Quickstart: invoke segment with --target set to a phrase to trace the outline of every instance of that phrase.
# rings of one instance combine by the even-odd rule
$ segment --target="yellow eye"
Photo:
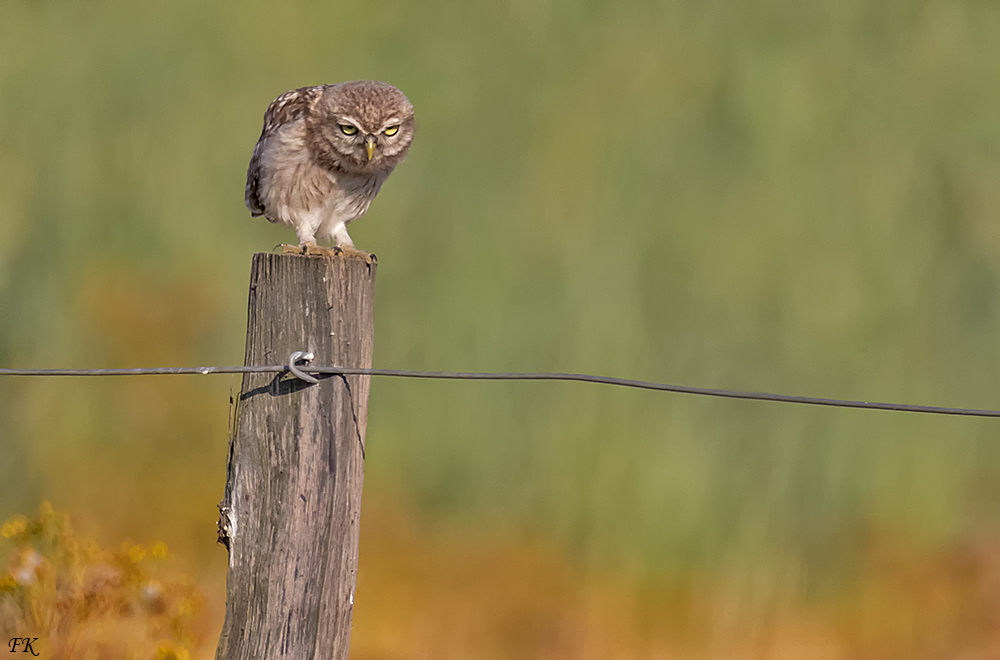
[[[339,126],[342,132],[346,135],[351,136],[356,134],[358,130],[355,126],[348,124],[340,124]]]
[[[394,125],[396,126],[392,126],[385,129],[384,134],[387,136],[391,136],[395,135],[398,131],[399,129],[399,125]]]

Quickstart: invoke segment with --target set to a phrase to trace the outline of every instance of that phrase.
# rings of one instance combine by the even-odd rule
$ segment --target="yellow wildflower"
[[[135,563],[137,563],[146,557],[146,550],[143,546],[139,545],[135,545],[129,548],[128,553],[129,560]]]
[[[151,548],[150,551],[151,556],[156,559],[163,559],[167,557],[168,551],[167,546],[163,541],[155,543]]]
[[[161,645],[157,651],[156,660],[190,660],[190,654],[186,648],[175,648],[172,644],[166,643]]]
[[[22,515],[15,515],[6,521],[0,528],[0,536],[9,539],[20,535],[27,529],[28,521],[26,517]]]

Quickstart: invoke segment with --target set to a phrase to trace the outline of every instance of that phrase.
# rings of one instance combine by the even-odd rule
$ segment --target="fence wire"
[[[765,401],[829,407],[988,418],[1000,418],[1000,410],[991,410],[839,399],[685,386],[586,374],[545,372],[529,373],[485,372],[449,372],[327,366],[297,365],[302,355],[294,352],[287,365],[138,368],[110,369],[20,369],[0,368],[0,376],[115,376],[232,374],[265,373],[287,374],[313,383],[314,378],[303,378],[303,373],[315,376],[341,376],[352,375],[425,379],[503,381],[573,381],[647,390],[742,400]]]

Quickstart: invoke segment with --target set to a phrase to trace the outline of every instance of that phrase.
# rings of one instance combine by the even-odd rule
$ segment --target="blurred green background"
[[[418,130],[413,150],[351,233],[358,247],[378,254],[375,366],[435,370],[579,371],[700,386],[1000,409],[1000,4],[980,0],[708,1],[282,2],[4,0],[0,5],[0,364],[27,367],[195,366],[242,363],[250,255],[295,239],[291,231],[251,217],[242,204],[246,166],[269,101],[293,87],[361,78],[388,80],[402,89],[416,106]],[[568,383],[448,383],[377,379],[372,384],[365,500],[395,502],[470,535],[485,533],[555,544],[582,570],[671,580],[697,573],[772,584],[794,566],[799,597],[821,598],[849,579],[864,539],[874,532],[899,534],[908,546],[928,549],[994,534],[1000,521],[1000,425],[992,421],[713,400]],[[222,495],[229,397],[239,379],[212,377],[0,381],[0,516],[33,509],[43,497],[112,536],[165,540],[200,576],[225,576],[225,550],[215,545],[215,506]]]

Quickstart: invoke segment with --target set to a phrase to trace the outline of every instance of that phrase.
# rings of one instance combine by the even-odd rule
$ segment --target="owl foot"
[[[299,255],[318,254],[318,253],[309,251],[310,249],[315,250],[321,249],[317,245],[313,244],[299,245],[281,244],[282,252],[284,254],[294,254]]]
[[[348,258],[361,259],[370,265],[376,262],[375,255],[359,250],[353,247],[336,246],[330,247],[323,247],[315,244],[293,245],[281,244],[283,254],[293,254],[305,256],[320,256],[324,257],[341,256]]]
[[[359,259],[365,261],[370,266],[375,263],[377,260],[374,254],[369,253],[359,250],[352,246],[334,246],[330,249],[332,254],[348,258]]]
[[[367,261],[372,255],[366,252],[359,250],[352,246],[334,246],[330,249],[333,254],[341,255],[352,258],[360,258]]]
[[[293,254],[305,256],[331,256],[332,253],[329,248],[322,247],[313,243],[308,243],[304,244],[298,245],[281,244],[283,254]]]

